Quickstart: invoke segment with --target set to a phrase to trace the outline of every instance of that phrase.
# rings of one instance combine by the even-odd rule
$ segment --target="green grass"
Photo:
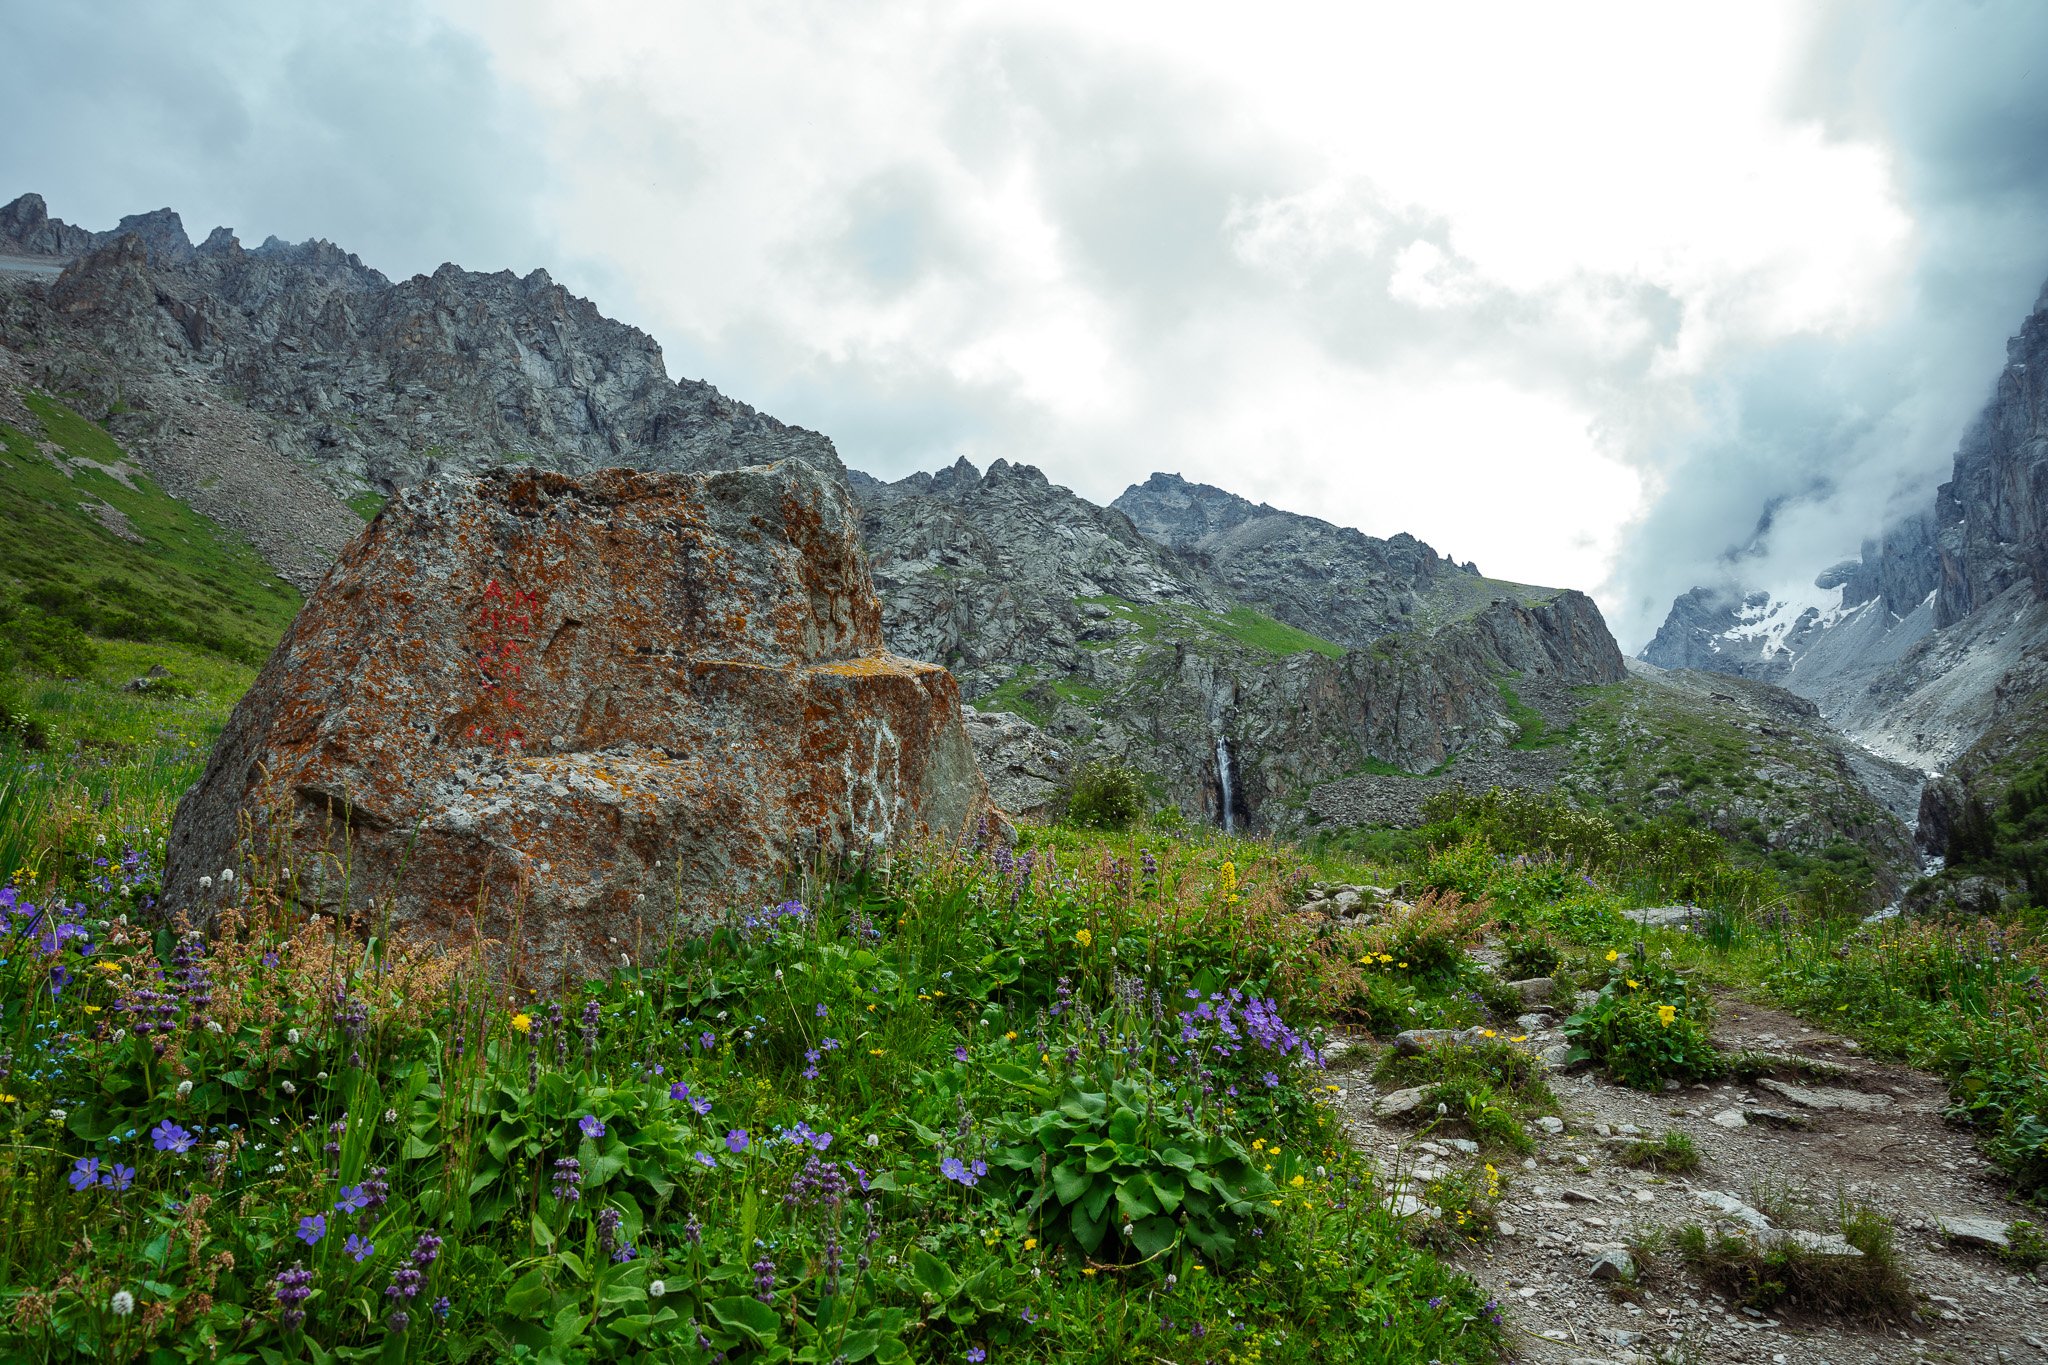
[[[1519,750],[1533,750],[1552,746],[1570,740],[1570,732],[1552,730],[1540,712],[1522,702],[1507,679],[1499,679],[1497,685],[1504,707],[1510,720],[1517,726],[1518,734],[1509,747]]]
[[[634,967],[554,998],[507,991],[460,961],[331,942],[308,925],[282,866],[247,861],[237,882],[277,909],[207,944],[208,1002],[184,993],[162,1044],[99,1027],[134,983],[175,976],[166,941],[122,935],[114,917],[154,889],[163,836],[118,806],[81,817],[112,833],[105,872],[74,856],[45,879],[81,906],[61,994],[33,949],[0,961],[0,1038],[23,1060],[5,1080],[10,1129],[0,1140],[0,1357],[30,1359],[703,1361],[698,1332],[733,1362],[845,1358],[897,1362],[1199,1359],[1219,1342],[1241,1360],[1354,1362],[1497,1361],[1505,1339],[1480,1290],[1383,1208],[1377,1173],[1347,1144],[1322,1075],[1284,1035],[1226,1056],[1219,1024],[1190,1015],[1203,1063],[1180,1057],[1178,1014],[1189,990],[1266,996],[1294,1029],[1321,1018],[1330,984],[1297,950],[1308,941],[1255,909],[1299,869],[1284,852],[1241,840],[1158,842],[1154,872],[1136,882],[1137,839],[1048,830],[1036,855],[1060,873],[1019,882],[1012,868],[947,852],[902,850],[889,874],[806,881],[801,915],[679,939]],[[296,1264],[312,1276],[303,1323],[284,1317],[277,1277]],[[385,1292],[423,1258],[421,1293],[409,1302]],[[159,1149],[166,1123],[194,1141],[188,1153]]]
[[[365,490],[354,495],[347,500],[347,505],[366,523],[372,521],[388,500],[387,495],[373,491]]]
[[[96,637],[190,645],[249,664],[262,661],[302,603],[298,593],[268,570],[256,554],[156,487],[103,430],[61,403],[31,393],[24,398],[42,428],[31,433],[0,423],[0,591]],[[115,534],[80,505],[104,505],[117,511],[139,543]],[[61,467],[37,447],[44,441],[55,445],[66,458],[120,471],[120,477],[83,464]]]
[[[1148,643],[1159,641],[1229,643],[1279,657],[1308,652],[1340,659],[1346,652],[1342,646],[1241,606],[1223,614],[1202,608],[1172,604],[1141,604],[1111,596],[1078,599],[1082,604],[1106,606],[1120,620],[1133,627],[1132,634]]]
[[[997,687],[971,703],[978,709],[988,711],[1007,711],[1022,716],[1036,725],[1042,726],[1050,722],[1050,708],[1028,695],[1037,683],[1037,669],[1025,664]]]

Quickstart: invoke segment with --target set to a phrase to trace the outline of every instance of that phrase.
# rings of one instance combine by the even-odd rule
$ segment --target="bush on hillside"
[[[1123,830],[1144,815],[1146,802],[1142,776],[1130,765],[1114,760],[1094,760],[1081,765],[1071,774],[1066,805],[1068,820],[1082,828]]]

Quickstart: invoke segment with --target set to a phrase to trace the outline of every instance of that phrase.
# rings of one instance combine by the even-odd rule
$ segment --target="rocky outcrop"
[[[338,496],[391,492],[441,472],[475,472],[511,460],[572,473],[616,465],[680,471],[741,467],[795,457],[842,474],[832,443],[817,433],[786,425],[695,380],[670,381],[657,343],[556,285],[546,272],[480,274],[450,266],[396,284],[330,242],[266,243],[248,251],[224,228],[195,248],[171,210],[132,216],[111,233],[86,234],[50,218],[32,194],[0,210],[0,250],[75,257],[58,281],[14,280],[0,299],[0,343],[28,356],[43,387],[94,395],[117,435],[146,447],[172,414],[137,408],[124,392],[139,380],[176,373],[229,396],[260,418],[276,451],[316,471]]]
[[[777,894],[793,868],[930,835],[957,837],[990,812],[948,672],[887,654],[852,506],[836,482],[799,461],[688,477],[607,469],[581,481],[538,471],[495,471],[479,480],[440,478],[400,495],[345,552],[235,711],[199,782],[180,803],[171,836],[164,906],[206,922],[224,889],[201,881],[235,864],[244,826],[256,849],[284,852],[307,903],[377,916],[394,931],[461,942],[480,937],[532,971],[599,971],[652,948],[682,922]]]
[[[1162,544],[1117,509],[1091,505],[1030,467],[999,461],[983,473],[966,463],[888,484],[854,474],[890,639],[953,665],[976,706],[1020,712],[1084,756],[1133,761],[1191,818],[1235,828],[1287,826],[1305,818],[1314,788],[1375,765],[1427,771],[1457,752],[1498,747],[1518,736],[1499,684],[1523,676],[1535,687],[1612,683],[1623,675],[1623,661],[1595,607],[1583,594],[1500,583],[1454,567],[1419,542],[1383,542],[1161,475],[1124,498],[1176,544]],[[1355,603],[1350,626],[1366,647],[1354,647],[1278,617],[1281,609],[1311,621],[1313,600],[1279,591],[1295,559],[1312,559],[1332,598]],[[1162,489],[1203,515],[1201,534],[1173,526],[1161,506]],[[1223,546],[1213,536],[1263,526]],[[1257,589],[1274,615],[1245,601]]]
[[[1388,634],[1427,624],[1439,596],[1461,597],[1459,579],[1477,579],[1476,568],[1457,568],[1425,543],[1403,533],[1386,541],[1318,519],[1251,502],[1219,488],[1188,482],[1176,474],[1154,473],[1145,483],[1129,488],[1111,504],[1149,538],[1188,557],[1215,575],[1236,601],[1252,605],[1286,623],[1347,646],[1362,647]]]
[[[1016,819],[1045,821],[1056,817],[1056,801],[1074,760],[1067,747],[1018,714],[998,711],[985,712],[966,706],[962,715],[977,763],[988,784],[990,797],[1003,812]]]

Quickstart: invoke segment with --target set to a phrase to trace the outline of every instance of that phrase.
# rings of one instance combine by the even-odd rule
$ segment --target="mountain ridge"
[[[73,228],[29,194],[0,209],[0,381],[66,395],[107,426],[170,493],[247,537],[293,583],[309,589],[386,493],[438,474],[479,472],[510,460],[577,473],[601,463],[698,470],[797,458],[824,468],[854,491],[891,647],[952,667],[974,705],[1023,713],[1072,755],[1131,758],[1152,775],[1155,800],[1222,827],[1303,828],[1318,818],[1317,792],[1335,783],[1389,787],[1456,761],[1476,780],[1520,766],[1556,778],[1530,735],[1569,733],[1590,690],[1624,682],[1623,660],[1596,605],[1583,592],[1493,581],[1407,534],[1381,539],[1160,472],[1099,507],[1017,461],[955,465],[889,482],[846,468],[826,436],[778,421],[698,380],[669,381],[655,341],[560,288],[545,272],[478,274],[451,265],[395,283],[326,240],[245,248],[227,228],[194,245],[173,210],[132,215],[107,234]]]

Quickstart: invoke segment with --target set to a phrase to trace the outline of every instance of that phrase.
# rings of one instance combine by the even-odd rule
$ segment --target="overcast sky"
[[[540,268],[661,341],[671,369],[831,436],[849,464],[889,477],[966,458],[1023,460],[1100,502],[1159,468],[1386,536],[1405,529],[1496,576],[1593,590],[1627,650],[1641,646],[1679,590],[1735,577],[1768,588],[1801,583],[1939,480],[2048,269],[2048,3],[1441,5],[940,4],[454,1],[309,6],[191,0],[35,5],[6,2],[0,32],[15,55],[0,95],[0,201],[33,188],[58,216],[96,230],[140,209],[176,207],[195,238],[224,223],[245,239],[328,237],[396,278],[451,260],[475,270]]]

